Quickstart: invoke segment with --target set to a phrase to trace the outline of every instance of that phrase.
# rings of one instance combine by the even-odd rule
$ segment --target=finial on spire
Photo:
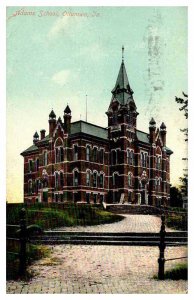
[[[122,46],[122,61],[124,61],[124,46]]]
[[[87,121],[87,93],[86,95],[86,123]]]

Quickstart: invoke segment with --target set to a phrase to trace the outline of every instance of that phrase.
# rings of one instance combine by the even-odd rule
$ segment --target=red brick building
[[[108,203],[123,202],[128,202],[133,204],[168,205],[169,201],[170,179],[170,156],[172,152],[166,145],[166,127],[163,122],[158,129],[153,117],[149,123],[149,133],[143,132],[136,128],[138,112],[133,96],[133,91],[130,87],[123,59],[121,65],[115,86],[112,92],[112,98],[107,112],[108,122],[108,129],[83,121],[71,122],[71,111],[68,104],[64,111],[63,122],[60,116],[57,120],[53,109],[49,116],[49,134],[45,136],[45,130],[40,130],[40,138],[37,132],[33,135],[33,145],[21,153],[24,158],[24,202],[51,202],[78,201],[94,203],[99,203],[104,201]]]

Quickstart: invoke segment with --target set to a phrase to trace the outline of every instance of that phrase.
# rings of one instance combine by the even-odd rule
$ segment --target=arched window
[[[113,173],[113,187],[117,187],[118,183],[118,175],[120,174],[116,173]]]
[[[100,188],[103,188],[104,186],[104,174],[101,173],[99,179],[99,184]]]
[[[77,161],[78,159],[78,145],[74,145],[74,161]]]
[[[93,175],[93,187],[97,187],[97,172],[94,172]]]
[[[61,138],[58,138],[55,143],[55,161],[56,163],[63,162],[64,160],[64,155],[63,142]]]
[[[95,146],[93,149],[93,161],[96,162],[97,160],[97,148]]]
[[[130,152],[131,151],[127,150],[127,164],[130,164]]]
[[[90,146],[87,146],[86,149],[86,160],[89,161],[90,161]]]
[[[76,170],[74,170],[73,175],[73,184],[74,186],[78,186],[78,171]]]
[[[86,185],[89,186],[90,186],[90,172],[91,171],[87,170],[86,175]]]
[[[132,177],[131,173],[128,173],[128,186],[131,187],[132,185]]]
[[[45,151],[43,153],[43,166],[46,166],[48,163],[48,153],[49,152]]]

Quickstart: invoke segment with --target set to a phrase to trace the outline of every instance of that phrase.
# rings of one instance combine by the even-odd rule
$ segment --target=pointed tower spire
[[[132,100],[133,102],[133,91],[130,86],[129,83],[127,74],[124,62],[124,46],[122,46],[122,61],[118,75],[114,89],[112,90],[113,98],[119,102],[120,104],[124,105],[128,103]]]

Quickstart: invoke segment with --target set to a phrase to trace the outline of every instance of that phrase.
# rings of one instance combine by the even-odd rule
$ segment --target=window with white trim
[[[86,175],[86,185],[89,186],[90,186],[90,172],[91,171],[87,170]]]
[[[94,172],[93,175],[93,187],[97,187],[97,172]]]
[[[128,173],[128,186],[131,187],[132,185],[132,174],[130,173]]]
[[[74,186],[78,186],[78,171],[76,170],[74,170],[73,175],[73,184]]]
[[[89,161],[90,161],[90,147],[88,144],[86,147],[86,160]]]
[[[99,179],[99,187],[102,188],[104,187],[104,174],[101,173]]]
[[[78,159],[78,145],[74,145],[74,161],[77,161]]]
[[[96,162],[97,162],[97,147],[94,147],[93,150],[93,161]]]

